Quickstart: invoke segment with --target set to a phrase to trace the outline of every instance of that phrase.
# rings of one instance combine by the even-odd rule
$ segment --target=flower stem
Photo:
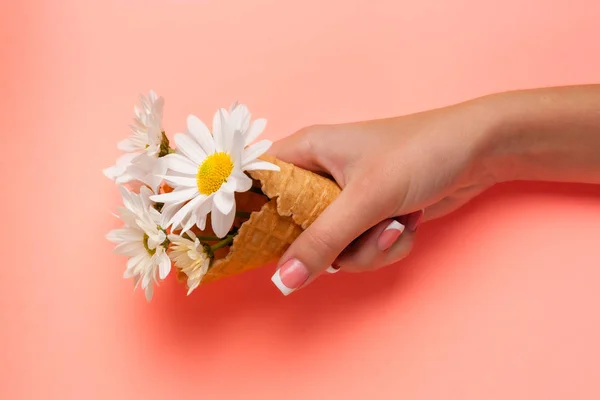
[[[197,239],[201,241],[217,241],[222,240],[216,236],[196,236]]]
[[[233,241],[234,236],[232,235],[227,235],[226,238],[221,241],[210,247],[213,252],[219,249],[230,245]]]
[[[251,213],[249,212],[243,212],[239,211],[241,212],[236,212],[236,217],[249,219],[251,215]]]

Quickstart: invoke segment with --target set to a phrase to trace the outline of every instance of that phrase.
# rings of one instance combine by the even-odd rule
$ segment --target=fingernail
[[[419,210],[419,211],[412,213],[407,216],[407,223],[406,225],[408,230],[414,233],[417,229],[423,216],[424,212],[423,210]]]
[[[331,274],[335,274],[335,273],[339,272],[340,268],[332,265],[333,266],[328,267],[326,271],[327,272]]]
[[[292,259],[285,262],[280,269],[275,272],[271,279],[277,288],[286,296],[298,289],[308,280],[310,274],[309,271],[303,263],[296,259]]]
[[[406,226],[395,220],[390,223],[380,235],[377,242],[378,246],[381,251],[384,251],[391,247],[394,243],[400,236],[404,230]]]

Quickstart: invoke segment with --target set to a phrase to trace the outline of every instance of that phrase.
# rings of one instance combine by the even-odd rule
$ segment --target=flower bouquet
[[[174,135],[175,148],[171,144],[162,125],[164,99],[151,91],[148,96],[141,96],[141,108],[134,107],[135,118],[131,128],[131,136],[119,143],[118,148],[125,152],[113,166],[104,170],[104,174],[119,185],[123,202],[117,215],[125,225],[108,233],[107,239],[116,244],[115,252],[128,257],[124,278],[133,278],[135,287],[141,286],[148,301],[152,298],[155,283],[166,278],[173,269],[180,282],[186,282],[189,294],[202,284],[259,267],[277,260],[291,244],[339,194],[340,188],[331,180],[264,154],[272,144],[267,140],[255,141],[265,128],[265,119],[252,120],[246,105],[235,103],[228,109],[220,109],[214,114],[211,131],[199,118],[191,115],[187,118],[187,132]]]

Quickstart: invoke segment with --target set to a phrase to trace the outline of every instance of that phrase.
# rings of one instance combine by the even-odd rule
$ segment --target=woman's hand
[[[410,252],[421,215],[425,221],[442,216],[458,208],[496,182],[496,178],[484,162],[494,124],[493,115],[483,99],[450,107],[396,118],[338,125],[314,126],[304,129],[274,144],[270,153],[280,159],[303,168],[332,176],[343,190],[340,195],[306,231],[292,244],[279,263],[280,268],[272,280],[287,294],[313,280],[332,265],[345,271],[357,272],[376,269],[400,260]]]
[[[408,254],[412,246],[420,213],[424,209],[424,220],[438,218],[458,208],[496,182],[512,180],[538,180],[600,184],[600,84],[502,93],[436,110],[395,118],[339,125],[309,127],[273,145],[272,155],[305,168],[332,176],[343,189],[340,195],[307,230],[302,233],[280,260],[279,267],[272,280],[286,295],[309,283],[332,265],[352,272],[376,269],[399,260]]]

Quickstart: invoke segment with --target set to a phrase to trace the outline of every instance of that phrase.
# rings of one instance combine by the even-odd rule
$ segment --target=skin
[[[407,229],[389,249],[382,251],[377,247],[377,238],[393,218],[406,221],[406,215],[424,210],[423,222],[441,217],[457,209],[496,183],[517,180],[534,180],[600,184],[600,84],[509,92],[491,95],[447,107],[405,116],[337,125],[322,125],[307,127],[274,144],[270,152],[274,156],[303,168],[331,176],[343,189],[341,194],[305,232],[292,244],[279,263],[279,267],[292,258],[299,260],[308,268],[310,277],[306,283],[310,283],[331,265],[339,266],[343,271],[358,272],[374,270],[400,260],[408,255],[417,234]]]

